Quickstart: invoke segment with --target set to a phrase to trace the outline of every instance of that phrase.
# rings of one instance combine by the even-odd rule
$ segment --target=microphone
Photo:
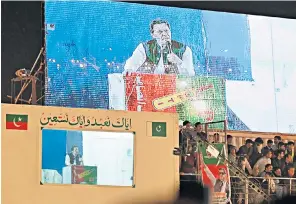
[[[172,53],[172,46],[170,41],[167,41],[168,52],[169,54]]]
[[[172,42],[168,41],[166,43],[167,50],[168,48],[167,54],[171,54],[172,52],[172,48],[171,43]],[[173,64],[169,61],[166,63],[169,65]]]

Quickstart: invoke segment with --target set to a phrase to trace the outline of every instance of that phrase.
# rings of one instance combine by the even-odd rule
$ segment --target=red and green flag
[[[225,164],[223,159],[219,159],[211,155],[210,151],[207,146],[203,145],[199,145],[199,155],[200,155],[199,159],[200,165],[199,164],[201,174],[202,176],[202,183],[206,186],[213,190],[213,200],[218,201],[219,199],[219,203],[226,203],[226,201],[230,199],[231,192],[231,188],[229,170],[227,165]],[[220,143],[218,144],[212,144],[214,148],[220,152],[220,155],[223,155],[225,157],[226,153],[225,149],[225,145]]]
[[[6,129],[17,130],[27,130],[28,128],[28,115],[11,114],[6,114]]]

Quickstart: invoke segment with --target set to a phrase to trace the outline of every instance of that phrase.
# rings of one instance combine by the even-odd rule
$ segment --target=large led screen
[[[292,39],[296,36],[296,22],[292,20],[248,15],[136,4],[104,1],[79,2],[61,1],[48,1],[45,5],[47,76],[46,95],[46,105],[97,108],[137,111],[153,111],[178,112],[181,121],[187,119],[193,122],[210,122],[228,119],[228,129],[296,133],[296,109],[294,101],[296,100],[296,41]],[[57,16],[57,11],[62,14]]]

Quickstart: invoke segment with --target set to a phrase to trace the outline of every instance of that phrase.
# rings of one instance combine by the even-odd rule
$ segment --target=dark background
[[[37,1],[28,2],[8,1],[1,1],[2,16],[2,20],[1,24],[2,28],[1,37],[2,46],[1,65],[1,84],[2,88],[1,93],[1,103],[10,103],[11,100],[6,96],[11,94],[10,85],[10,79],[15,77],[15,71],[21,68],[31,69],[32,66],[44,42],[43,21],[43,16],[42,3]],[[178,7],[191,8],[239,13],[289,18],[296,18],[296,2],[270,2],[266,1],[260,2],[237,2],[231,1],[227,2],[217,1],[208,2],[194,1],[160,1],[132,1],[139,3],[160,5]],[[57,15],[64,15],[57,12]],[[29,96],[24,96],[24,98],[29,98]]]
[[[1,4],[1,15],[2,19],[1,24],[1,103],[10,103],[11,99],[6,96],[11,94],[11,85],[10,80],[15,77],[15,73],[17,70],[22,68],[31,69],[38,55],[43,43],[42,21],[43,17],[41,10],[41,2],[36,1],[34,2],[2,1]],[[23,98],[28,100],[30,96],[30,85],[28,88],[28,92],[25,93]],[[34,68],[38,68],[39,64]]]

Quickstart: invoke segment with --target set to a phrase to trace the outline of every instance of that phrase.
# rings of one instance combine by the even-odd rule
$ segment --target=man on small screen
[[[71,153],[67,154],[65,160],[65,162],[66,166],[77,165],[83,165],[83,161],[81,155],[79,154],[79,150],[77,146],[72,146],[71,151]]]
[[[179,42],[175,41],[171,39],[171,29],[169,24],[166,20],[156,19],[151,22],[150,27],[150,33],[153,39],[147,42],[140,43],[135,50],[130,58],[127,60],[124,68],[126,73],[136,72],[141,73],[168,74],[177,74],[190,76],[194,76],[195,74],[193,63],[192,51],[189,47]]]

